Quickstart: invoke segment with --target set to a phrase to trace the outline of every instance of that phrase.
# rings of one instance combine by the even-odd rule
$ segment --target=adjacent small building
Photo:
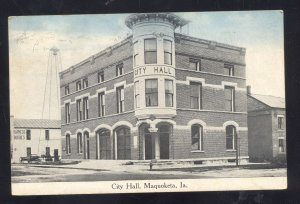
[[[11,159],[13,164],[19,162],[20,158],[34,154],[40,155],[49,155],[53,156],[56,154],[61,156],[61,124],[60,120],[36,119],[15,119],[11,116]]]
[[[249,146],[249,153],[250,161],[269,161],[281,155],[286,155],[286,122],[285,99],[283,98],[273,96],[265,95],[252,94],[248,92],[248,124]]]

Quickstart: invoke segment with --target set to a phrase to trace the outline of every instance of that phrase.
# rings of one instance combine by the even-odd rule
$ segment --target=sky
[[[9,26],[10,100],[11,105],[10,110],[12,115],[16,118],[36,118],[49,117],[53,119],[60,119],[60,111],[56,108],[48,109],[43,113],[43,101],[51,96],[54,96],[58,81],[53,78],[51,85],[46,81],[48,68],[58,64],[59,71],[63,70],[116,43],[131,35],[131,31],[124,23],[125,19],[129,14],[100,14],[98,15],[69,15],[47,16],[24,16],[12,17],[8,18]],[[191,36],[246,48],[246,71],[247,85],[251,85],[252,93],[284,97],[284,50],[283,11],[236,11],[234,12],[196,12],[174,13],[190,21],[189,25],[183,28],[182,32]],[[49,50],[53,47],[59,48],[59,56],[56,60],[49,56]],[[51,97],[55,107],[55,97]],[[45,110],[49,105],[44,105]]]

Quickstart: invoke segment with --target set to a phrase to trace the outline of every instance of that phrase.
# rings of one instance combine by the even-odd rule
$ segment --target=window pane
[[[199,104],[198,97],[190,97],[191,101],[191,108],[194,109],[199,109]]]
[[[193,70],[197,70],[197,61],[190,61],[190,69]]]
[[[146,94],[146,106],[157,106],[158,104],[158,94],[156,93],[152,93],[150,94]]]
[[[232,111],[232,105],[231,101],[225,101],[225,110],[228,111]]]
[[[171,80],[165,80],[165,92],[168,93],[173,93],[173,81]]]
[[[172,63],[172,54],[170,53],[165,52],[164,55],[164,64],[168,64],[171,65]]]
[[[192,150],[199,150],[200,148],[200,129],[198,125],[193,125],[192,128],[192,133],[191,138],[192,136],[192,142],[191,146]]]
[[[167,94],[166,92],[165,97],[166,108],[167,107],[173,107],[173,94]]]
[[[199,97],[200,93],[200,84],[190,84],[190,95],[195,97]]]
[[[145,39],[145,51],[156,51],[156,45],[157,47],[156,40],[156,39]]]
[[[233,143],[234,145],[234,142],[235,128],[232,126],[227,126],[226,129],[226,149],[235,149]]]
[[[228,68],[224,68],[224,75],[230,75],[230,69]]]
[[[164,51],[167,52],[172,53],[172,42],[168,40],[164,40]]]
[[[145,52],[145,63],[148,64],[153,64],[157,63],[157,52]]]

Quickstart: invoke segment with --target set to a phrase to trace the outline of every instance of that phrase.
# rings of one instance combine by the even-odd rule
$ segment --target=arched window
[[[82,153],[83,152],[83,148],[81,147],[83,147],[82,142],[82,133],[78,133],[77,136],[77,153]]]
[[[201,125],[197,124],[191,126],[191,146],[192,150],[196,150],[203,151],[203,127]]]
[[[235,150],[236,144],[235,145],[236,141],[236,130],[235,126],[231,125],[227,126],[226,127],[226,149],[229,150]]]
[[[68,133],[66,136],[66,154],[71,154],[71,149],[70,140],[70,136]]]
[[[90,159],[90,147],[89,143],[90,145],[89,140],[89,132],[85,131],[87,132],[82,133],[84,134],[84,159]]]

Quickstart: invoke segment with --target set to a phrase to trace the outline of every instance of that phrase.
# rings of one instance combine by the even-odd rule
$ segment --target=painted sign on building
[[[14,139],[17,140],[25,140],[26,136],[26,130],[22,129],[14,129]]]

